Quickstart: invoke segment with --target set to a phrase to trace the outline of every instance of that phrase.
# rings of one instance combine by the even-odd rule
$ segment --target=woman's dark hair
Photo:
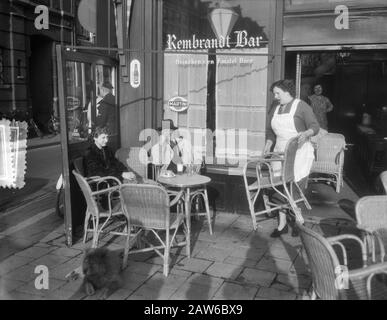
[[[284,91],[285,92],[289,92],[289,94],[293,97],[295,97],[296,93],[295,86],[293,80],[283,79],[285,80],[280,80],[273,83],[270,88],[270,89],[272,93],[275,87],[276,87]]]
[[[95,128],[95,129],[93,133],[93,138],[97,138],[101,135],[104,134],[109,135],[109,132],[107,128],[105,127],[99,127]]]
[[[323,88],[323,87],[322,83],[318,82],[317,82],[313,85],[313,89],[317,86],[321,86],[322,90]]]

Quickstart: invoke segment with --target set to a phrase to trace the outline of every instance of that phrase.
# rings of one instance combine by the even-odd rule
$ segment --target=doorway
[[[335,108],[327,114],[329,132],[340,133],[345,136],[346,142],[350,146],[346,152],[345,173],[348,182],[359,195],[376,194],[378,187],[378,175],[383,169],[387,169],[387,162],[382,163],[378,168],[374,168],[373,144],[383,144],[387,135],[386,124],[383,115],[387,105],[387,50],[373,50],[350,50],[290,51],[286,52],[285,69],[285,78],[294,79],[299,85],[300,98],[310,103],[309,96],[313,94],[313,87],[317,82],[323,86],[323,95],[329,98]],[[381,162],[387,155],[380,154]],[[297,69],[299,76],[297,80]]]
[[[38,127],[43,134],[48,134],[49,132],[48,124],[53,110],[53,61],[52,57],[53,47],[53,42],[50,38],[42,36],[31,36],[30,41],[31,54],[29,60],[29,68],[30,72],[29,77],[29,83],[31,104],[32,110],[30,110],[33,118]]]
[[[64,210],[66,241],[68,246],[72,246],[74,240],[82,235],[86,208],[85,198],[72,172],[76,167],[76,163],[80,163],[77,169],[80,174],[85,174],[82,159],[91,143],[93,130],[99,125],[97,121],[100,112],[98,102],[102,100],[101,93],[101,87],[104,82],[109,82],[113,87],[112,94],[115,101],[115,108],[111,111],[113,120],[100,126],[106,127],[109,132],[109,146],[114,153],[120,144],[119,115],[118,103],[119,99],[117,65],[117,61],[108,56],[94,53],[67,50],[63,47],[56,45],[58,73],[58,89],[61,132],[62,156],[62,171],[64,194]]]

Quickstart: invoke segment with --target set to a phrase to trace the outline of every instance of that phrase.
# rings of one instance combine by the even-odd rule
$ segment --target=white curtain
[[[218,163],[224,161],[229,164],[237,164],[239,159],[240,160],[261,154],[264,146],[266,119],[266,114],[268,51],[266,47],[261,49],[227,50],[218,50],[217,53],[232,53],[232,55],[217,55],[216,85],[216,148],[215,153]],[[238,55],[239,53],[259,54],[261,55]]]
[[[173,120],[175,126],[183,130],[179,130],[184,138],[192,144],[194,153],[204,155],[206,142],[204,133],[202,139],[195,139],[197,132],[201,130],[205,133],[206,125],[207,103],[207,84],[208,64],[209,62],[207,54],[184,54],[164,53],[164,119],[169,119]],[[168,101],[172,98],[177,96],[185,98],[188,102],[189,107],[187,111],[181,112],[176,112],[171,110],[168,105]]]

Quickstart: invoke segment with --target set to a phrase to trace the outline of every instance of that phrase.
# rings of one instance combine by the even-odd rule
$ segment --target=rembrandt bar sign
[[[227,36],[225,37],[221,36],[217,39],[201,39],[196,37],[194,34],[191,39],[186,39],[182,40],[177,38],[175,34],[167,34],[166,50],[181,50],[204,49],[217,49],[240,48],[256,48],[260,47],[260,41],[262,40],[262,36],[256,37],[252,37],[248,35],[247,31],[243,30],[233,32],[235,33],[235,42],[231,42],[231,37]]]

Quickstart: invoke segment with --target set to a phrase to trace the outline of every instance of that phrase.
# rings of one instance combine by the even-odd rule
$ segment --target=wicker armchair
[[[139,248],[127,251],[130,254],[141,252],[155,251],[164,260],[164,275],[168,277],[169,269],[169,260],[170,250],[172,246],[186,246],[187,254],[190,257],[190,235],[184,220],[184,214],[177,212],[171,212],[170,207],[174,206],[180,199],[182,191],[170,203],[170,196],[164,187],[154,185],[142,184],[123,184],[120,189],[122,206],[123,210],[130,219],[130,226],[135,229],[135,236],[141,240],[147,246],[144,248]],[[184,241],[178,242],[176,238],[177,232],[180,226],[183,226],[185,237]],[[153,241],[149,238],[150,234],[154,236]],[[172,236],[169,231],[173,231]],[[152,243],[156,240],[157,244]]]
[[[343,177],[344,155],[345,147],[346,145],[344,136],[340,134],[328,133],[316,141],[316,159],[313,164],[310,172],[309,181],[319,182],[321,181],[334,183],[337,194],[343,185]],[[318,174],[325,174],[327,177],[319,177]]]
[[[277,210],[284,209],[291,209],[295,216],[297,221],[303,222],[303,218],[301,213],[301,209],[296,205],[302,201],[308,209],[311,209],[310,205],[298,184],[294,178],[294,163],[298,146],[298,137],[290,139],[286,147],[284,153],[271,153],[267,156],[271,158],[260,158],[248,161],[245,165],[243,171],[243,178],[254,230],[257,230],[257,216],[270,213]],[[265,193],[263,196],[265,208],[264,210],[256,211],[255,206],[261,191],[265,191],[265,189],[273,189],[285,199],[286,203],[280,205],[269,201]],[[274,176],[271,162],[282,162],[281,176]],[[294,188],[297,192],[300,198],[295,198]],[[283,193],[278,189],[279,185],[283,187]]]
[[[364,242],[370,249],[370,254],[372,254],[372,261],[374,262],[379,259],[376,258],[377,248],[379,248],[380,259],[381,262],[385,261],[385,249],[387,245],[387,196],[383,195],[381,196],[367,196],[360,199],[358,201],[355,209],[358,228],[365,232]]]
[[[90,179],[87,180],[73,169],[73,173],[81,189],[87,204],[86,214],[84,224],[84,235],[83,242],[85,243],[89,232],[93,233],[93,238],[92,247],[98,247],[98,243],[100,234],[106,232],[117,235],[123,235],[129,237],[128,226],[129,221],[126,215],[121,209],[121,205],[119,201],[113,208],[113,203],[112,199],[119,190],[121,184],[117,183],[115,186],[95,191],[92,191],[90,183],[102,183],[112,181],[117,182],[115,177],[106,177]],[[103,195],[107,197],[107,201],[108,209],[103,209],[99,201],[99,197]],[[114,231],[117,229],[121,228],[125,227],[125,231]],[[119,217],[119,224],[114,224]]]
[[[313,284],[312,299],[335,300],[339,299],[348,300],[354,300],[387,299],[387,284],[379,279],[379,274],[385,277],[387,270],[387,263],[380,263],[367,266],[366,261],[366,248],[363,242],[357,237],[353,235],[340,235],[335,237],[325,238],[314,231],[302,225],[298,225],[300,232],[301,240],[307,256],[312,275]],[[348,241],[350,240],[355,241],[361,249],[363,261],[363,267],[358,269],[348,270],[347,259],[347,253],[342,241]],[[339,259],[334,249],[334,245],[340,250],[344,263],[340,264]]]
[[[387,194],[387,171],[385,171],[381,173],[380,176],[381,181],[384,188],[385,193]]]

